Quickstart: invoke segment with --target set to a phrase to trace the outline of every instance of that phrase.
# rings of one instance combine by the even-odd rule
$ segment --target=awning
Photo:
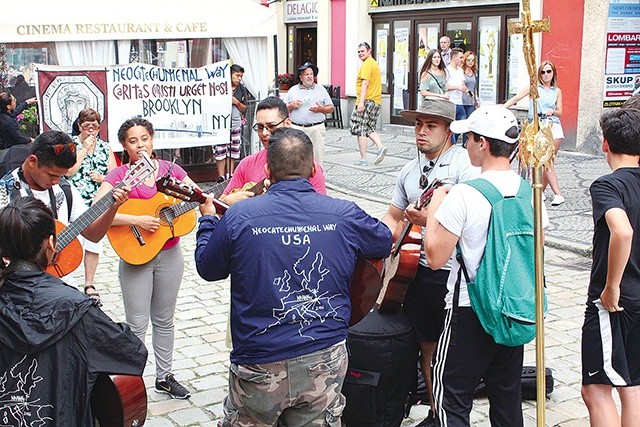
[[[112,0],[88,4],[84,2],[65,0],[53,2],[49,0],[31,0],[23,7],[14,7],[10,13],[0,13],[0,41],[7,43],[34,42],[157,39],[231,38],[271,36],[277,33],[277,20],[275,10],[249,0],[183,0],[170,4],[148,0]]]

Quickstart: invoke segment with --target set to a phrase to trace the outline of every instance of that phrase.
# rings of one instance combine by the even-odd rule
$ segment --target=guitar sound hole
[[[177,218],[173,213],[171,207],[163,207],[157,215],[163,225],[166,226],[170,224],[174,224],[177,219]]]

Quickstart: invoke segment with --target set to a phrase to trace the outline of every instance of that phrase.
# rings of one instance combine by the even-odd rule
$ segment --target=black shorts
[[[624,307],[624,311],[611,313],[602,307],[599,299],[587,304],[582,332],[582,383],[586,385],[591,384],[602,384],[616,386],[640,386],[640,310]]]
[[[445,300],[447,293],[447,281],[450,270],[433,270],[423,266],[419,266],[416,276],[409,286],[404,302],[404,308],[406,313],[412,322],[417,336],[418,342],[437,342],[443,327]]]

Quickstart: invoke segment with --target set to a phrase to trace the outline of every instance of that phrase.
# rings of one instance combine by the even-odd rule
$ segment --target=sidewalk
[[[408,161],[416,156],[414,128],[409,126],[385,125],[380,133],[383,142],[389,149],[382,164],[373,165],[374,151],[370,141],[369,158],[369,165],[364,167],[352,165],[359,158],[356,137],[351,135],[347,129],[328,128],[324,169],[328,187],[366,199],[388,204],[391,199],[396,178],[400,170]],[[547,245],[584,254],[590,253],[593,228],[589,190],[589,186],[597,177],[611,172],[603,156],[595,156],[561,150],[557,156],[556,167],[559,183],[566,200],[565,204],[555,207],[550,205],[551,190],[547,189],[547,208],[550,220],[550,225],[545,234]]]
[[[558,157],[557,170],[567,202],[559,207],[548,207],[551,221],[547,242],[549,247],[552,241],[558,245],[546,249],[545,271],[549,306],[545,322],[545,338],[546,366],[553,370],[555,389],[546,401],[546,425],[557,427],[588,427],[587,410],[580,396],[581,367],[580,354],[580,336],[591,260],[583,254],[590,245],[591,225],[588,186],[598,176],[609,171],[604,159],[562,151]],[[151,342],[151,330],[147,334],[146,343],[150,353],[144,377],[148,395],[148,417],[146,427],[198,426],[214,427],[223,415],[222,403],[227,391],[229,356],[225,343],[230,283],[228,279],[215,282],[206,282],[198,276],[194,265],[195,235],[195,230],[181,239],[185,260],[185,271],[176,309],[175,322],[175,345],[173,370],[177,379],[193,392],[189,400],[174,400],[153,390],[155,365]],[[331,196],[353,200],[374,217],[380,218],[386,212],[398,171],[416,153],[412,128],[386,125],[380,135],[390,151],[379,166],[356,167],[352,164],[358,157],[355,138],[345,130],[329,128],[325,165],[325,173]],[[105,250],[100,259],[97,275],[105,312],[118,321],[124,321],[124,313],[117,272],[118,258],[106,239]],[[473,427],[489,427],[487,398],[475,399],[471,419]],[[414,426],[426,416],[429,406],[416,405],[402,426]],[[535,401],[524,401],[525,427],[534,427],[536,423]],[[525,350],[525,365],[535,365],[535,346],[529,343]],[[73,276],[83,277],[81,267]]]

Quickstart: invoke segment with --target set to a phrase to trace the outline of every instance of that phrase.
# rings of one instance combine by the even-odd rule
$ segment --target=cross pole
[[[532,178],[534,217],[534,243],[536,298],[536,387],[537,391],[536,416],[537,427],[545,427],[545,408],[546,396],[544,336],[544,272],[542,214],[542,168],[551,166],[555,153],[550,123],[540,126],[537,112],[538,86],[538,80],[535,50],[533,42],[533,33],[550,32],[550,25],[548,17],[542,20],[531,20],[530,0],[522,0],[521,21],[508,21],[508,28],[509,34],[523,34],[523,52],[530,80],[530,96],[533,107],[533,122],[524,124],[520,137],[520,150],[519,155],[521,163],[529,165],[532,171]]]

